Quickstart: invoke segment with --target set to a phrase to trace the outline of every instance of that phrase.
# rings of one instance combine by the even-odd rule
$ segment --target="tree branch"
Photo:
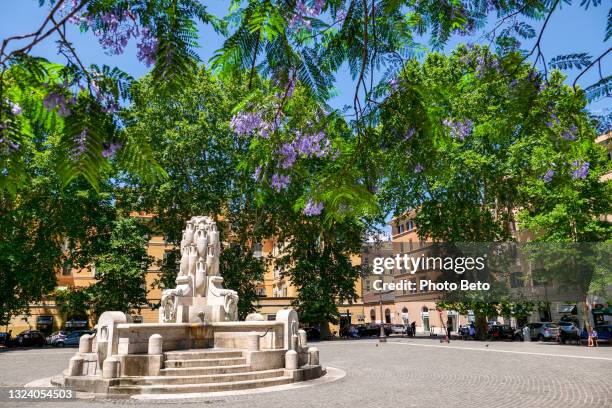
[[[59,5],[63,3],[63,0],[60,0],[47,17],[44,22],[36,33],[34,33],[34,39],[26,46],[16,50],[14,50],[7,54],[4,54],[4,49],[5,45],[3,40],[3,47],[1,51],[0,56],[5,55],[0,61],[0,65],[5,66],[7,60],[11,58],[14,55],[30,52],[33,47],[48,37],[56,31],[73,16],[78,12],[87,4],[88,0],[82,0],[81,3],[46,32],[40,36],[49,19],[50,21],[57,10]],[[31,36],[30,34],[26,38]]]
[[[599,64],[602,59],[609,53],[612,51],[612,47],[610,48],[609,48],[596,59],[593,61],[579,73],[573,82],[573,88],[576,88],[577,82],[585,73],[593,67],[596,63]],[[600,77],[601,75],[601,69],[600,71]]]

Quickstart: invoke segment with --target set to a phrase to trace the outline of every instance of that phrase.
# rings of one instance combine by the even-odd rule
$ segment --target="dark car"
[[[497,324],[495,325],[491,325],[488,330],[488,334],[492,339],[497,340],[507,339],[514,340],[520,340],[521,337],[514,328],[509,325],[501,325]]]
[[[80,337],[86,334],[92,334],[94,331],[86,330],[78,330],[72,332],[64,337],[59,337],[51,344],[57,347],[74,346],[79,346]]]
[[[612,325],[601,325],[595,326],[595,330],[597,333],[597,343],[605,343],[610,344],[612,337]],[[588,338],[587,332],[583,330],[580,335],[581,341],[586,342]]]
[[[558,323],[559,327],[559,342],[563,344],[570,341],[580,342],[580,330],[573,322],[561,321]]]
[[[304,327],[306,328],[302,328],[306,331],[307,336],[307,340],[320,340],[320,331],[318,328],[314,327]]]
[[[372,324],[361,325],[357,327],[359,337],[371,337],[376,336],[376,337],[380,336],[380,324],[370,323]],[[384,328],[385,335],[389,336],[391,333],[391,325],[386,325],[388,326],[383,326]]]
[[[27,347],[36,346],[43,347],[46,343],[45,337],[43,333],[37,330],[26,330],[26,331],[19,333],[14,340],[14,344],[19,347]]]

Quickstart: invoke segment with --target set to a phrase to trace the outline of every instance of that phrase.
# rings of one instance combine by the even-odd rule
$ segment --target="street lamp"
[[[387,338],[384,330],[383,321],[383,304],[382,291],[382,287],[381,285],[381,289],[379,292],[379,299],[381,322],[380,327],[379,342],[382,343],[387,342]]]

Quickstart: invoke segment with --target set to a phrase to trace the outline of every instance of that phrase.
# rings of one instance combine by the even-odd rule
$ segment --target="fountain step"
[[[183,350],[169,351],[164,353],[166,360],[197,360],[208,359],[229,358],[233,358],[242,357],[242,352],[240,351],[219,349],[192,349],[188,350]]]
[[[246,372],[250,370],[250,366],[246,364],[241,364],[237,365],[233,365],[212,367],[195,367],[173,368],[165,368],[161,370],[161,374],[165,376],[191,376],[196,375],[219,374]]]
[[[284,375],[284,369],[272,369],[274,370],[251,371],[247,372],[206,375],[172,376],[157,376],[135,377],[121,377],[119,386],[145,385],[149,385],[160,384],[164,385],[185,384],[200,384],[219,383],[245,381],[270,378],[281,377]]]
[[[146,385],[114,386],[110,387],[109,393],[114,394],[149,394],[178,393],[198,393],[217,392],[239,390],[252,389],[280,385],[293,383],[293,378],[286,376],[277,377],[240,381],[203,384],[182,384],[168,385],[164,384]]]
[[[190,359],[184,360],[180,359],[176,360],[166,360],[164,363],[166,368],[198,367],[210,367],[234,365],[246,364],[246,358],[242,357],[228,357],[226,358],[220,358]]]

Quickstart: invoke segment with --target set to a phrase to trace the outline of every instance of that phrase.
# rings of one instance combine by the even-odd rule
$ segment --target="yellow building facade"
[[[297,289],[275,266],[274,261],[282,252],[283,246],[274,239],[269,239],[255,247],[255,257],[271,258],[262,282],[257,282],[258,301],[256,305],[257,309],[266,319],[273,320],[278,310],[289,308],[297,296]],[[146,274],[147,300],[150,305],[142,305],[140,311],[134,310],[132,317],[138,322],[152,323],[158,321],[158,312],[157,308],[150,306],[159,304],[161,296],[161,289],[154,284],[161,276],[160,266],[168,253],[174,251],[174,245],[166,241],[163,236],[151,236],[148,244],[147,252],[153,259]],[[52,331],[64,329],[66,323],[54,299],[49,298],[31,306],[29,315],[14,316],[8,326],[0,328],[1,331],[12,330],[13,336],[24,330],[42,328],[50,332],[51,328],[41,327],[42,320],[48,320],[50,316],[53,320]],[[89,286],[95,282],[95,268],[76,269],[68,267],[56,272],[57,285],[59,289],[72,287],[76,288]],[[359,278],[355,284],[355,290],[359,297],[358,301],[352,304],[342,303],[338,305],[341,315],[342,324],[346,324],[347,317],[352,324],[364,323],[364,309],[361,301],[362,291],[362,282]],[[152,218],[152,214],[138,213],[133,213],[132,216],[148,219]],[[338,334],[340,329],[340,325],[331,325],[331,332]],[[96,324],[90,314],[87,326],[91,328]],[[352,260],[354,265],[360,265],[360,256],[355,256]]]

